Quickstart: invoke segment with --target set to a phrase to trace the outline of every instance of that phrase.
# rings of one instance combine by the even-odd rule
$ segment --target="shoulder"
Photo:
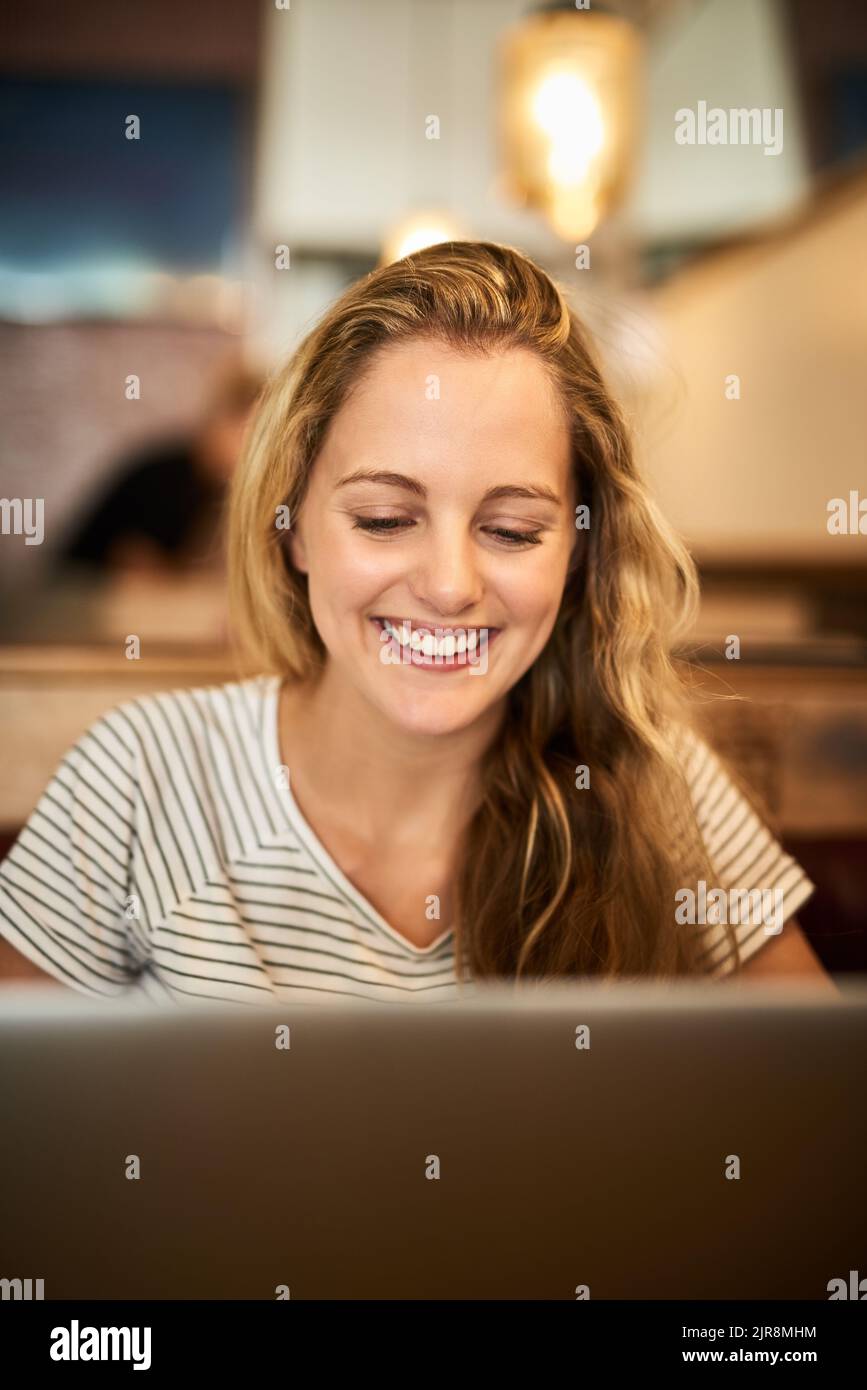
[[[123,752],[127,759],[146,759],[150,752],[158,750],[162,756],[179,756],[186,764],[195,753],[202,754],[219,746],[233,745],[250,751],[254,741],[259,741],[265,732],[268,713],[276,697],[277,677],[261,675],[249,679],[207,686],[179,688],[137,697],[112,707],[92,724],[72,751],[89,749],[92,745]]]
[[[136,872],[157,886],[159,912],[191,891],[221,866],[271,841],[283,828],[280,796],[273,783],[272,748],[276,746],[276,704],[280,678],[261,675],[247,680],[154,693],[118,704],[93,723],[69,755],[73,793],[84,799],[90,796],[89,784],[97,782],[107,804],[124,808],[124,816],[132,831],[128,842],[137,864]]]
[[[724,974],[735,967],[731,940],[723,929],[726,925],[734,929],[743,962],[782,927],[814,892],[814,885],[767,824],[745,784],[703,736],[687,725],[677,727],[673,740],[689,792],[691,807],[712,874],[712,879],[683,885],[686,899],[718,910],[720,922],[715,926],[709,913],[700,923],[706,935],[705,966],[714,973]]]
[[[684,724],[677,729],[674,742],[689,795],[693,815],[708,854],[723,875],[753,870],[758,860],[776,858],[780,846],[763,818],[756,795],[733,766],[696,729]]]
[[[738,772],[703,735],[690,725],[683,723],[675,727],[672,736],[672,743],[683,775],[687,785],[696,819],[703,833],[713,833],[725,825],[734,812],[741,816],[751,812],[759,824],[759,817],[752,800],[753,795],[741,778]]]
[[[669,731],[670,742],[685,776],[691,786],[698,783],[701,776],[708,771],[712,764],[716,764],[715,771],[721,767],[720,760],[705,737],[701,734],[689,723],[682,721],[672,725]]]

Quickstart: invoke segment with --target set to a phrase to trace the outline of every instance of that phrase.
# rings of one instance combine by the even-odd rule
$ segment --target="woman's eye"
[[[487,528],[489,534],[493,534],[503,540],[509,545],[531,544],[535,545],[541,543],[541,531],[529,531],[525,532],[512,530],[505,528]]]
[[[373,534],[393,533],[413,526],[415,522],[411,519],[397,516],[381,517],[370,517],[358,515],[353,518],[353,527]],[[501,527],[489,527],[484,529],[486,533],[495,537],[508,547],[515,547],[541,544],[541,530],[533,531],[519,531]]]
[[[353,523],[354,527],[370,532],[384,532],[397,530],[414,524],[411,519],[396,517],[370,517],[356,516]]]

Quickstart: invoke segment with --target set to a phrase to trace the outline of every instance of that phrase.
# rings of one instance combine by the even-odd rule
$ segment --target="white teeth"
[[[399,643],[402,648],[409,648],[427,658],[439,657],[446,660],[453,659],[456,655],[473,654],[478,646],[480,629],[474,628],[448,632],[438,641],[432,632],[412,629],[408,620],[401,623],[399,627],[384,617],[380,620],[387,634]]]
[[[408,644],[410,640],[410,636],[408,624],[401,624],[400,630],[397,628],[386,619],[383,619],[383,624],[389,635],[395,638],[403,646]]]

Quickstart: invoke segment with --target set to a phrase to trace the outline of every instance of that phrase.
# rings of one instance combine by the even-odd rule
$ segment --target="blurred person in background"
[[[235,363],[220,374],[194,433],[160,439],[131,453],[90,508],[79,519],[60,554],[59,563],[64,572],[73,567],[80,573],[170,575],[201,567],[222,567],[222,519],[227,487],[239,457],[244,434],[264,381],[260,371]]]

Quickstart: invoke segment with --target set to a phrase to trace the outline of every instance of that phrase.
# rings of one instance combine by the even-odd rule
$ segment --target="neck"
[[[502,702],[470,726],[445,734],[422,734],[397,726],[353,687],[339,678],[329,663],[315,682],[285,686],[281,706],[281,736],[291,775],[310,785],[304,769],[313,765],[307,750],[315,750],[315,785],[323,789],[339,788],[344,820],[370,833],[381,844],[425,842],[441,844],[455,841],[472,817],[480,797],[481,759],[500,729],[505,707]]]

